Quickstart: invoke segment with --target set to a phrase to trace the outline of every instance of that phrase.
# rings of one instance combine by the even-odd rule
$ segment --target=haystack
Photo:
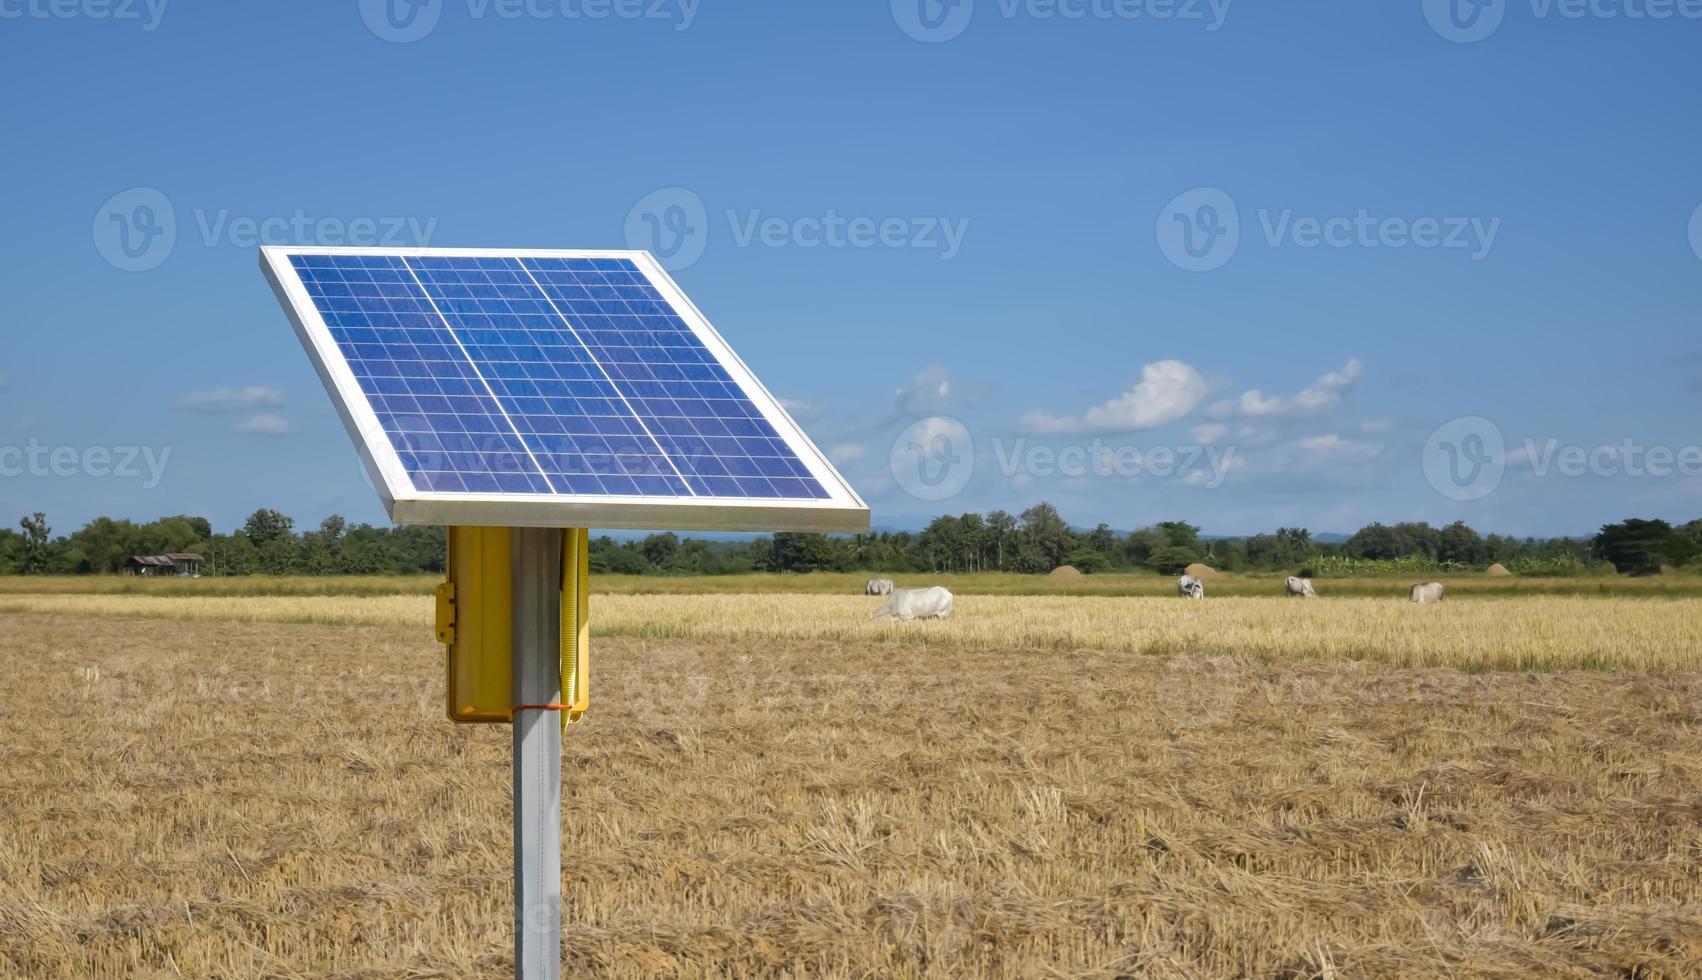
[[[1218,573],[1216,569],[1202,563],[1194,563],[1187,566],[1185,574],[1198,580],[1204,582],[1216,577]]]
[[[1084,574],[1071,565],[1061,565],[1049,573],[1049,579],[1057,581],[1077,581],[1084,578]]]
[[[1487,570],[1487,575],[1493,577],[1506,577],[1512,574],[1502,563],[1494,563]]]

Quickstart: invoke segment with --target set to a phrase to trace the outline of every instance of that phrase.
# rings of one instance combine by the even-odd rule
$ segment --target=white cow
[[[1181,597],[1195,599],[1204,599],[1206,594],[1203,582],[1191,575],[1183,575],[1178,581],[1178,593]]]
[[[917,619],[946,619],[953,609],[953,594],[942,586],[921,589],[895,589],[885,604],[871,614],[871,619],[890,617],[900,621],[909,621]]]
[[[865,591],[866,596],[880,596],[891,595],[894,589],[894,581],[887,579],[874,579],[868,581]]]
[[[1439,582],[1432,582],[1426,584],[1414,585],[1411,590],[1410,595],[1411,602],[1421,604],[1439,603],[1445,600],[1445,589],[1443,584]]]
[[[1314,590],[1312,582],[1309,578],[1291,577],[1286,578],[1285,585],[1286,593],[1288,597],[1318,598],[1318,593]]]

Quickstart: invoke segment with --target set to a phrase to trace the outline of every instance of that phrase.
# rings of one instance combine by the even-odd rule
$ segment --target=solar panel
[[[267,247],[260,260],[374,476],[394,521],[416,523],[838,531],[866,529],[868,510],[648,253]]]

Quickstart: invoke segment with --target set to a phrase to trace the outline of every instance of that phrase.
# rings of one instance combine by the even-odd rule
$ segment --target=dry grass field
[[[1365,660],[1412,667],[1438,666],[1466,670],[1665,670],[1702,668],[1702,599],[1597,599],[1543,596],[1491,601],[1467,599],[1420,607],[1399,599],[1214,599],[1198,604],[1177,599],[1037,596],[962,596],[951,620],[903,624],[867,618],[882,600],[859,596],[598,594],[591,609],[593,631],[598,636],[743,644],[755,652],[773,644],[803,644],[829,649],[869,645],[902,647],[904,657],[929,648],[1065,652],[1091,650],[1137,655],[1226,654],[1263,659]],[[157,618],[185,621],[410,627],[416,636],[430,636],[434,602],[423,596],[181,596],[0,594],[0,613],[39,613]]]
[[[859,595],[870,577],[894,578],[900,587],[943,585],[959,595],[1175,597],[1176,579],[1151,573],[1110,573],[1067,579],[1005,573],[947,574],[865,573],[759,574],[720,576],[643,576],[595,573],[592,586],[600,593],[656,595],[757,594]],[[154,578],[118,576],[0,577],[0,595],[65,594],[207,597],[294,596],[363,597],[398,595],[429,596],[442,576],[369,576]],[[1558,596],[1648,598],[1702,597],[1702,575],[1680,572],[1658,576],[1493,577],[1474,572],[1443,575],[1451,596],[1514,598],[1543,595]],[[1324,598],[1358,597],[1369,598],[1404,597],[1416,577],[1367,576],[1316,580]],[[1270,573],[1215,574],[1208,580],[1211,597],[1264,598],[1283,595],[1283,575]]]
[[[571,974],[622,977],[1696,977],[1702,970],[1702,605],[1691,599],[1470,598],[1427,609],[1387,600],[1182,600],[966,596],[949,623],[872,624],[859,597],[597,595],[591,712],[564,746],[565,957]],[[442,716],[441,653],[428,636],[429,606],[417,597],[6,594],[0,602],[0,977],[499,977],[511,975],[507,729],[452,727]]]

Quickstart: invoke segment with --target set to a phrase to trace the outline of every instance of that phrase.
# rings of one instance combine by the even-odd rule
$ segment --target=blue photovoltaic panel
[[[823,500],[830,496],[713,355],[633,261],[622,259],[336,255],[294,255],[290,259],[418,490],[441,492]]]

